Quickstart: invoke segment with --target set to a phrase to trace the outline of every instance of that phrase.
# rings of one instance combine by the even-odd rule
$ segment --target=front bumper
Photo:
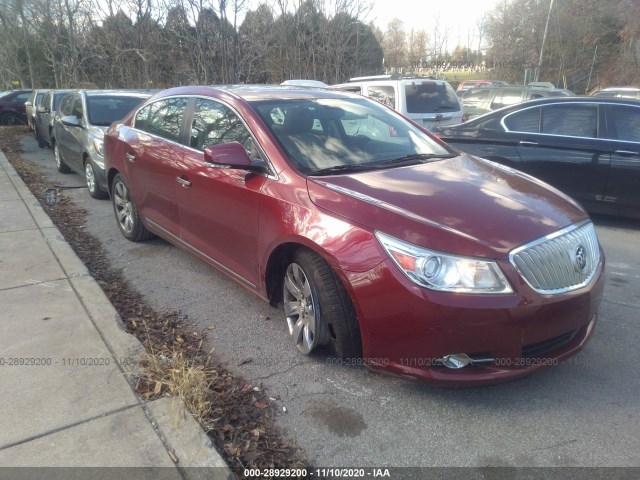
[[[593,332],[604,287],[604,255],[590,285],[572,292],[554,295],[542,295],[532,290],[508,263],[501,263],[503,270],[514,288],[515,293],[506,295],[473,295],[436,292],[419,287],[407,279],[389,259],[370,271],[363,273],[343,272],[359,316],[365,362],[369,368],[404,377],[444,385],[472,385],[496,383],[522,377],[542,368],[555,365],[577,353],[586,343]],[[494,359],[490,362],[476,363],[460,369],[451,369],[442,365],[442,356],[462,353],[480,359]]]

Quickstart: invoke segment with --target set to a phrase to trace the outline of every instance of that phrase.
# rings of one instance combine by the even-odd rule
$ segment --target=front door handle
[[[522,140],[518,142],[519,145],[526,146],[538,146],[538,144],[537,142]]]
[[[182,186],[186,188],[190,187],[192,184],[191,182],[187,180],[180,177],[176,177],[176,181]]]
[[[130,153],[126,153],[126,159],[131,162],[134,162],[136,160],[136,156]]]

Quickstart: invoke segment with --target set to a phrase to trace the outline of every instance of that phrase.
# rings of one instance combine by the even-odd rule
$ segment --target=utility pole
[[[550,4],[547,18],[543,35],[542,43],[539,56],[538,67],[535,74],[535,81],[539,81],[539,76],[543,59],[543,53],[547,35],[550,18],[553,6],[554,0],[550,0]]]

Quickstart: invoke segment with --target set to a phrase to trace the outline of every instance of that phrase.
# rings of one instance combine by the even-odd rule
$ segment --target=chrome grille
[[[591,281],[596,271],[600,261],[600,250],[594,226],[589,220],[560,230],[515,249],[510,254],[510,261],[530,286],[538,292],[546,294],[563,293],[583,287]]]

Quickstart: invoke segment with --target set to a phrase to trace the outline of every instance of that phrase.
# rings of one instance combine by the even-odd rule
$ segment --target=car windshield
[[[420,81],[405,85],[405,89],[407,109],[407,113],[429,113],[453,111],[459,111],[460,107],[457,96],[453,89],[447,83],[425,82],[418,82]]]
[[[453,155],[421,130],[391,110],[375,102],[364,99],[326,99],[284,100],[252,102],[252,106],[269,128],[285,151],[294,167],[307,174],[337,173],[363,169],[389,168],[395,165],[424,162]]]
[[[115,121],[123,118],[133,109],[145,99],[139,96],[114,95],[112,96],[101,95],[99,96],[88,96],[87,100],[88,120],[90,124],[97,126],[108,126]]]

